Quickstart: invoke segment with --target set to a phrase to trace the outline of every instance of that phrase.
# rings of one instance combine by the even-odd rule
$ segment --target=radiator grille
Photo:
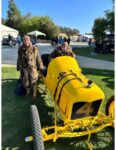
[[[91,116],[96,116],[100,106],[101,102],[101,100],[98,100],[91,103],[83,102],[78,102],[73,104],[73,106],[71,118],[71,119],[75,120],[73,119],[83,118]]]

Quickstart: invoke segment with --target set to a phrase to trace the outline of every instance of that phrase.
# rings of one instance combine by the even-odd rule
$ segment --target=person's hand
[[[40,71],[42,74],[46,76],[47,72],[47,70],[44,66],[44,68],[41,68]]]
[[[41,67],[43,68],[40,68],[40,72],[43,72],[45,69],[45,67]]]

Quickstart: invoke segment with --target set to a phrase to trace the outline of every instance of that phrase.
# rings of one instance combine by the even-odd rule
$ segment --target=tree
[[[79,30],[75,29],[71,29],[70,27],[58,27],[60,28],[60,32],[67,34],[69,36],[78,35],[79,34]]]
[[[38,22],[38,27],[36,23],[35,24],[36,28],[40,31],[46,34],[47,39],[52,39],[54,37],[59,35],[59,28],[58,27],[52,20],[49,16],[45,16],[43,17],[39,17],[38,20],[36,19],[38,18],[34,18],[37,20],[36,22]]]
[[[103,40],[105,36],[107,28],[107,23],[106,19],[102,17],[103,18],[99,18],[95,19],[94,24],[92,30],[94,37],[98,40]]]
[[[116,0],[112,0],[113,6],[115,2],[115,1]]]
[[[107,29],[110,33],[114,33],[114,11],[110,11],[108,10],[106,11],[105,12],[105,16],[107,23]]]
[[[7,14],[8,14],[7,18],[8,17],[6,21],[6,25],[7,25],[16,29],[18,29],[22,20],[21,21],[22,17],[21,19],[21,14],[16,5],[14,0],[9,0],[8,9]]]
[[[79,34],[79,30],[77,29],[72,29],[73,33],[73,35],[78,35]]]
[[[105,10],[105,16],[104,17],[95,19],[94,24],[92,30],[93,34],[96,39],[102,39],[103,40],[107,32],[110,32],[111,34],[114,33],[114,11],[107,10],[106,12]]]
[[[43,17],[39,16],[31,16],[29,13],[27,14],[23,17],[22,22],[20,26],[20,30],[21,34],[27,34],[27,33],[32,31],[34,30],[38,30],[44,33],[45,33],[47,38],[50,39],[54,37],[59,35],[59,29],[57,25],[55,25],[55,24],[50,17],[46,16]]]
[[[100,39],[104,40],[104,38],[108,31],[109,32],[112,34],[114,34],[114,14],[115,16],[114,7],[113,10],[106,10],[105,13],[104,17],[95,19],[94,22],[94,24],[92,30],[93,34],[96,39]],[[112,0],[114,6],[115,1],[116,0]]]
[[[27,34],[29,32],[34,30],[38,30],[45,33],[47,38],[50,39],[54,37],[59,35],[60,30],[58,26],[58,25],[55,24],[52,19],[48,16],[31,16],[30,12],[29,14],[28,12],[25,16],[21,16],[21,14],[16,5],[15,0],[9,0],[8,10],[7,15],[8,13],[7,19],[5,24],[8,26],[13,28],[19,30],[20,34],[25,35],[23,34]],[[76,35],[80,32],[76,29],[67,28],[65,27],[66,28],[62,28],[64,32],[68,35]]]
[[[21,35],[24,35],[33,30],[31,30],[32,28],[31,29],[33,22],[32,24],[31,19],[32,17],[30,13],[28,13],[24,16],[22,16],[22,20],[20,24],[19,29]]]

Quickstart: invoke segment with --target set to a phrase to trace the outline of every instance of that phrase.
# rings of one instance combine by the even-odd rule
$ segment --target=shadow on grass
[[[54,123],[54,119],[52,115],[49,114],[54,112],[54,109],[51,101],[48,95],[43,95],[42,93],[34,100],[33,100],[31,95],[29,96],[18,96],[14,94],[14,92],[16,85],[17,80],[15,79],[5,79],[3,80],[2,81],[2,144],[4,148],[8,147],[11,149],[16,148],[22,150],[32,150],[33,148],[32,143],[25,143],[24,138],[25,140],[25,137],[32,134],[31,132],[30,113],[30,105],[35,104],[38,108],[41,122],[42,126],[46,126],[53,125]],[[84,150],[88,149],[86,144],[83,141],[87,139],[87,136],[83,137],[77,138],[66,138],[58,139],[56,143],[54,143],[51,141],[45,142],[45,149],[48,150],[78,150]],[[113,133],[109,128],[106,132],[106,130],[102,133],[101,133],[100,137],[104,135],[104,132],[108,133],[106,140],[103,136],[102,140],[104,140],[104,141],[101,146],[100,144],[99,146],[99,150],[100,150],[101,147],[103,150],[113,150],[113,143],[112,138],[111,138]],[[98,144],[101,140],[101,137],[99,140],[97,133],[91,139],[94,148],[98,148]],[[40,86],[44,89],[44,84]]]
[[[17,147],[22,150],[32,150],[32,144],[28,144],[24,142],[25,137],[29,135],[31,135],[31,131],[30,114],[30,105],[35,104],[38,108],[40,115],[41,120],[41,124],[44,126],[47,125],[52,124],[52,119],[48,112],[53,112],[53,108],[47,106],[44,100],[41,96],[39,96],[34,100],[33,100],[31,95],[29,96],[18,96],[14,93],[16,85],[17,80],[15,79],[6,79],[2,80],[2,143],[3,147],[10,147],[10,149],[16,147]]]
[[[108,127],[102,130],[103,131],[96,133],[98,134],[93,134],[92,137],[92,142],[94,146],[95,148],[96,146],[96,150],[107,150],[105,149],[109,150],[107,149],[112,150],[114,150],[114,128],[112,127]]]
[[[85,141],[87,141],[88,136],[83,136],[85,137],[73,138],[66,138],[58,139],[56,143],[54,143],[51,141],[49,141],[45,143],[47,150],[49,150],[53,149],[53,146],[55,150],[87,150],[89,149]],[[95,134],[92,134],[90,139],[90,143],[92,146],[93,150],[95,149],[98,150],[114,150],[114,130],[108,127],[108,128],[102,130],[102,131]]]
[[[89,69],[83,68],[85,69],[82,69],[84,74],[89,75],[91,75],[100,76],[105,77],[101,80],[106,83],[106,86],[112,89],[114,89],[114,71],[105,70],[101,70],[101,71],[97,69]]]
[[[91,58],[103,60],[114,62],[115,56],[114,58],[114,54],[109,54],[95,53],[94,48],[90,47],[85,47],[81,48],[73,48],[73,52],[78,55]]]

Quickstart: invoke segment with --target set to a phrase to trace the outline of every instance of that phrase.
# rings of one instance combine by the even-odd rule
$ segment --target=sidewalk
[[[93,68],[100,69],[113,70],[114,72],[114,62],[106,61],[104,61],[97,59],[90,58],[82,56],[76,56],[78,62],[80,66],[80,67],[85,68]]]
[[[16,65],[12,64],[2,64],[2,67],[16,67]]]
[[[85,68],[90,68],[101,69],[110,70],[114,71],[114,62],[106,61],[104,61],[97,59],[90,58],[82,56],[76,56],[76,58],[78,62],[80,67]],[[16,67],[16,65],[10,64],[2,64],[2,67]]]

